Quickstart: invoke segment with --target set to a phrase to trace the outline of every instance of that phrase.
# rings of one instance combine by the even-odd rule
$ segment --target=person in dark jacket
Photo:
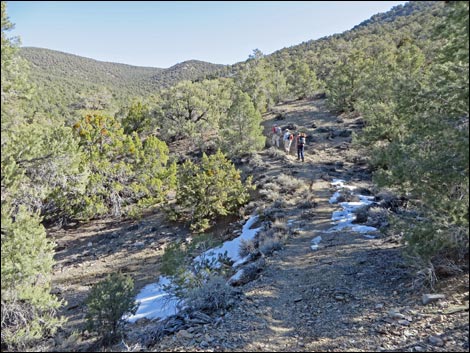
[[[304,161],[304,148],[306,141],[306,134],[304,133],[300,133],[297,137],[297,141],[296,139],[297,145],[297,156],[298,156],[297,160],[302,160],[303,163]]]

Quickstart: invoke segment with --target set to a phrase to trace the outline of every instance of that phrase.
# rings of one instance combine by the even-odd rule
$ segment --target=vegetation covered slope
[[[5,34],[12,26],[6,14],[6,3],[2,1],[2,116],[1,127],[2,161],[2,346],[18,347],[52,333],[59,324],[51,318],[60,304],[50,293],[50,274],[54,249],[45,232],[44,220],[57,223],[113,216],[130,217],[159,206],[179,204],[182,209],[177,220],[200,229],[213,226],[218,214],[212,209],[195,212],[177,193],[188,192],[198,200],[208,197],[218,210],[234,212],[245,201],[217,191],[227,182],[237,186],[242,179],[228,159],[239,160],[264,148],[265,140],[260,127],[261,114],[284,102],[325,93],[329,109],[360,118],[363,130],[353,136],[353,141],[364,148],[364,159],[378,186],[390,188],[406,203],[407,208],[393,220],[394,231],[403,234],[409,257],[432,283],[436,277],[435,266],[444,259],[457,269],[463,261],[468,271],[469,174],[469,111],[468,2],[414,2],[406,5],[394,16],[383,15],[353,30],[266,56],[258,50],[245,62],[228,69],[221,78],[214,72],[211,79],[187,80],[129,103],[136,92],[125,93],[115,86],[68,77],[44,65],[44,77],[30,79],[26,61],[17,55],[18,45]],[[176,157],[167,146],[175,142],[187,149]],[[179,70],[191,72],[187,65],[177,65],[167,78],[178,77]],[[112,73],[124,80],[114,68],[103,82],[112,81]],[[206,159],[203,152],[210,156],[206,168],[200,169]],[[193,156],[194,166],[183,161]],[[131,81],[121,84],[127,89],[133,85]],[[91,70],[84,74],[87,78],[95,71]],[[276,119],[284,119],[281,111]]]
[[[162,88],[169,87],[183,80],[194,80],[202,78],[221,69],[224,66],[195,60],[191,60],[180,63],[166,69],[150,67],[143,67],[100,61],[49,49],[29,47],[22,47],[19,51],[20,56],[28,61],[30,68],[30,79],[37,85],[39,98],[35,106],[36,111],[54,112],[68,117],[72,115],[76,117],[75,110],[82,109],[98,109],[109,108],[114,111],[131,97],[147,96]]]

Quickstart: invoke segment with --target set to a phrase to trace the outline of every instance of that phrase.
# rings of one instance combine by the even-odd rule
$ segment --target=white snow
[[[311,247],[312,250],[318,250],[319,246],[320,241],[321,243],[322,237],[320,236],[318,236],[314,238],[311,241],[312,244]]]
[[[353,190],[357,188],[358,187],[354,186],[345,185],[345,181],[341,179],[333,179],[333,182],[330,184],[337,187],[338,188],[345,188],[351,190]]]
[[[164,290],[164,286],[171,284],[171,280],[164,276],[160,276],[159,281],[155,283],[145,286],[136,297],[136,301],[139,305],[137,312],[131,316],[123,316],[124,319],[132,323],[142,318],[153,319],[163,319],[176,314],[179,310],[180,299],[171,296]],[[235,267],[247,261],[248,257],[242,259],[239,254],[239,248],[241,240],[251,240],[261,228],[249,229],[257,220],[259,216],[252,216],[244,225],[240,236],[232,240],[226,242],[219,248],[208,250],[202,255],[195,258],[194,261],[201,261],[202,258],[217,259],[219,254],[224,254],[226,250],[230,259],[235,262],[233,266]],[[242,275],[242,269],[231,278]]]
[[[242,276],[244,272],[244,270],[242,269],[238,270],[228,281],[228,283],[233,283],[238,281]]]
[[[164,291],[164,286],[170,284],[170,279],[161,275],[157,283],[150,284],[144,287],[136,297],[136,301],[139,305],[137,312],[133,315],[125,318],[132,323],[142,318],[154,319],[158,318],[162,319],[172,315],[176,314],[178,310],[177,306],[179,299],[175,298],[171,298],[169,294]]]
[[[244,260],[239,256],[239,251],[240,245],[242,240],[247,241],[252,240],[261,228],[249,229],[257,220],[259,216],[252,216],[246,223],[243,227],[241,235],[233,240],[227,241],[217,248],[208,250],[201,255],[195,258],[194,261],[200,261],[204,259],[218,259],[219,255],[223,255],[226,251],[228,256],[233,262],[237,263],[239,261]]]
[[[374,203],[374,196],[357,195],[360,201],[352,202],[342,202],[338,205],[342,206],[342,211],[334,211],[332,214],[332,223],[335,225],[327,231],[328,233],[341,231],[349,227],[353,232],[364,233],[377,231],[377,228],[363,225],[351,224],[356,218],[355,211],[364,206]],[[332,185],[338,188],[345,188],[351,190],[357,189],[356,187],[346,185],[344,180],[340,179],[333,179]],[[338,199],[341,195],[340,191],[336,191],[330,199],[330,203],[336,203]]]
[[[339,191],[336,191],[333,195],[329,200],[329,203],[332,204],[337,203],[339,198],[341,195]]]

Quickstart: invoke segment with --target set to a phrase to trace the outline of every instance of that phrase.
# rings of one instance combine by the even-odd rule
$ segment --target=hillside
[[[22,47],[19,54],[31,63],[31,72],[33,77],[54,79],[75,80],[84,84],[99,85],[104,85],[111,89],[116,89],[135,94],[149,94],[160,88],[170,86],[182,80],[194,80],[215,72],[225,66],[196,60],[191,60],[180,63],[166,69],[150,67],[142,67],[116,63],[100,61],[58,51],[48,49],[29,47]]]
[[[399,38],[412,38],[420,45],[429,45],[428,39],[431,33],[433,24],[436,18],[442,18],[444,14],[444,1],[410,1],[403,5],[399,5],[386,12],[377,14],[346,31],[316,39],[309,40],[296,45],[280,49],[264,57],[274,66],[280,68],[291,60],[293,61],[297,59],[308,62],[320,79],[324,79],[328,74],[329,68],[340,56],[351,48],[355,40],[374,40],[374,38],[382,39],[388,36]],[[247,61],[233,64],[226,72],[238,72]]]
[[[228,66],[193,60],[186,61],[165,69],[148,67],[142,67],[99,61],[79,56],[42,48],[22,47],[19,54],[30,63],[31,71],[30,77],[37,87],[38,98],[30,112],[51,112],[63,118],[68,123],[74,123],[80,114],[76,112],[76,108],[85,107],[107,110],[113,114],[128,103],[134,97],[146,97],[160,89],[171,86],[183,80],[197,81],[206,77],[215,78],[222,76],[232,77],[244,67],[249,60]],[[327,77],[331,67],[346,50],[351,47],[354,40],[372,40],[376,37],[393,36],[393,40],[398,41],[404,37],[414,38],[419,43],[429,43],[426,39],[430,34],[430,27],[434,21],[434,17],[442,16],[443,2],[425,1],[412,1],[402,6],[398,6],[385,13],[377,14],[348,31],[303,43],[279,50],[265,57],[267,61],[273,68],[284,70],[297,60],[305,61],[315,72],[317,77],[322,80]],[[106,105],[87,104],[96,101],[105,101]]]
[[[145,97],[163,88],[171,86],[183,80],[197,80],[213,74],[225,66],[194,60],[185,61],[166,69],[147,67],[141,67],[123,64],[99,61],[75,55],[47,49],[30,47],[24,47],[19,50],[20,55],[30,63],[30,77],[37,87],[38,98],[37,111],[56,111],[59,115],[67,117],[72,114],[74,108],[83,98],[98,95],[104,96],[115,109],[128,103],[132,97]]]
[[[2,351],[396,351],[469,352],[469,61],[468,2],[415,1],[375,16],[346,32],[310,41],[266,55],[256,48],[247,61],[226,67],[190,59],[166,69],[108,63],[39,48],[18,48],[18,43],[4,34],[13,27],[6,14],[6,1],[2,6]],[[297,158],[305,145],[305,157]]]
[[[439,282],[436,291],[445,297],[426,305],[422,304],[422,295],[430,292],[414,288],[415,280],[401,255],[400,235],[387,233],[386,214],[400,211],[398,200],[374,187],[360,151],[351,146],[351,133],[362,129],[361,117],[334,115],[326,109],[324,100],[302,100],[279,105],[271,114],[265,114],[263,123],[267,137],[273,123],[305,131],[309,136],[305,154],[305,164],[297,161],[293,148],[288,156],[281,148],[273,147],[261,151],[239,166],[254,178],[258,195],[245,209],[245,217],[210,231],[220,239],[234,236],[249,213],[259,213],[264,227],[274,227],[285,236],[280,245],[265,251],[265,255],[243,268],[255,267],[251,277],[239,283],[236,302],[230,310],[219,310],[208,315],[202,313],[177,315],[161,322],[144,319],[126,326],[125,347],[121,344],[112,347],[112,351],[124,351],[131,348],[147,351],[426,351],[468,351],[468,275],[462,274]],[[182,240],[189,236],[188,229],[166,222],[160,213],[156,213],[138,222],[115,223],[110,220],[91,223],[77,228],[50,232],[58,244],[52,290],[69,303],[62,311],[69,320],[61,339],[56,340],[55,350],[96,350],[93,337],[85,333],[70,340],[67,332],[81,328],[84,321],[84,300],[93,284],[110,272],[120,271],[133,276],[138,290],[156,281],[161,271],[165,248],[178,239]],[[332,232],[334,211],[339,213],[340,203],[332,197],[340,190],[343,201],[356,201],[358,192],[376,200],[376,205],[356,220],[355,225],[380,227],[384,232],[373,231],[366,234],[351,227]],[[341,178],[353,192],[333,186]],[[276,120],[280,112],[285,120]]]

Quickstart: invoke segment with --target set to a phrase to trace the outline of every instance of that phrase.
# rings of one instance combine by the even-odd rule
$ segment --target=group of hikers
[[[289,156],[291,147],[293,141],[296,146],[297,150],[297,160],[302,160],[304,163],[304,148],[306,141],[306,134],[301,132],[296,132],[295,134],[288,129],[285,129],[283,134],[281,127],[276,124],[274,124],[272,128],[272,139],[271,144],[274,146],[280,147],[280,141],[281,136],[284,144],[284,149]]]

